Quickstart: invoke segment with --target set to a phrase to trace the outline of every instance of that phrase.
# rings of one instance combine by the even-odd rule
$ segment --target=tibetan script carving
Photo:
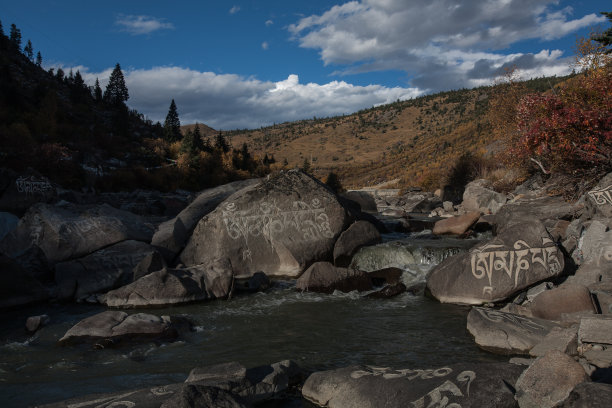
[[[594,200],[597,205],[606,205],[604,204],[612,205],[612,185],[600,189],[596,189],[588,192],[588,195]]]
[[[21,177],[17,178],[15,182],[18,192],[23,193],[30,195],[42,195],[44,196],[48,194],[53,190],[52,186],[46,178],[41,178],[39,179],[34,176],[26,177]]]

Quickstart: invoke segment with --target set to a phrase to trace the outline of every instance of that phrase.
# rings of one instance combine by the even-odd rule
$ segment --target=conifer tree
[[[230,148],[225,139],[221,131],[217,135],[215,142],[215,147],[220,150],[224,153],[228,153],[230,149]]]
[[[203,142],[202,144],[201,134],[197,122],[193,131],[188,130],[182,140],[181,147],[181,152],[186,152],[191,156],[195,156],[201,152],[203,148]]]
[[[103,97],[104,101],[112,105],[123,105],[129,98],[128,90],[126,86],[124,77],[119,63],[117,63],[109,78],[109,82],[104,93]]]
[[[19,51],[21,48],[21,41],[22,41],[20,28],[19,30],[14,23],[12,25],[11,23],[10,36],[10,41]]]
[[[171,143],[177,141],[181,139],[180,122],[176,104],[173,98],[172,100],[164,124],[164,138]]]
[[[40,51],[37,52],[36,61],[36,65],[39,67],[43,66],[42,65],[42,57]]]
[[[94,88],[94,98],[96,102],[101,102],[103,98],[102,90],[101,89],[98,78],[96,78],[96,80]]]
[[[311,165],[310,161],[306,158],[305,157],[303,163],[302,167],[302,171],[305,173],[310,173],[311,169]]]
[[[600,34],[593,37],[593,40],[598,42],[604,46],[608,47],[612,46],[612,28],[609,29]],[[612,23],[612,12],[601,12],[601,14],[605,16]],[[612,53],[612,48],[608,48],[606,53]]]
[[[34,61],[33,48],[32,44],[30,40],[28,40],[26,45],[24,48],[24,54],[29,60],[33,62]]]
[[[86,87],[85,83],[81,75],[79,70],[78,69],[76,73],[74,76],[73,82],[74,86],[80,89],[82,89]]]
[[[0,37],[1,37],[5,35],[3,29],[2,23],[0,20]]]

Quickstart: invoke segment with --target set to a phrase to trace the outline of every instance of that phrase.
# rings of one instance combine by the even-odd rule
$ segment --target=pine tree
[[[220,150],[224,153],[228,153],[230,149],[230,148],[225,139],[221,131],[217,135],[215,142],[215,147]]]
[[[164,124],[164,138],[171,143],[177,141],[181,139],[180,122],[176,104],[173,98],[172,100]]]
[[[86,86],[84,81],[81,75],[79,70],[77,70],[76,75],[75,73],[73,82],[74,86],[80,89],[84,89]]]
[[[199,128],[197,122],[193,131],[188,130],[182,140],[181,147],[181,152],[186,152],[191,156],[195,156],[199,154],[203,149],[203,145]]]
[[[302,167],[302,171],[305,173],[310,173],[311,169],[311,165],[310,161],[306,158],[305,157],[303,163]]]
[[[612,46],[612,28],[609,29],[600,34],[593,37],[593,40],[598,42],[604,46],[608,47]],[[601,14],[605,16],[612,23],[612,12],[601,12]],[[605,53],[612,53],[612,48],[608,48]]]
[[[56,74],[56,79],[61,82],[62,81],[64,80],[64,71],[60,68],[58,68]]]
[[[10,36],[10,41],[19,51],[21,48],[21,41],[22,41],[20,28],[19,30],[14,23],[12,25],[11,23]]]
[[[103,98],[102,90],[101,89],[98,78],[96,78],[96,80],[94,88],[94,98],[96,102],[101,102]]]
[[[24,54],[29,60],[33,62],[34,61],[33,48],[32,44],[30,40],[28,40],[26,45],[24,48]]]
[[[0,20],[0,37],[2,37],[6,34],[4,34],[2,22]]]
[[[36,61],[36,65],[39,67],[43,66],[42,65],[42,57],[40,51],[37,52]]]
[[[193,132],[194,138],[194,146],[197,151],[202,151],[204,148],[204,144],[202,138],[202,137],[198,123],[196,122]]]
[[[129,98],[128,90],[126,86],[124,77],[119,63],[117,63],[109,78],[109,82],[104,93],[103,97],[104,101],[112,105],[123,105]]]

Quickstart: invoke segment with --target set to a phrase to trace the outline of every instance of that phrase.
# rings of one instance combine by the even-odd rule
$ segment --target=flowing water
[[[57,341],[74,323],[105,309],[95,305],[44,305],[0,313],[0,399],[2,407],[21,407],[53,402],[79,395],[153,386],[184,381],[190,370],[195,367],[237,360],[248,367],[292,359],[308,371],[335,368],[353,364],[366,364],[404,368],[430,368],[455,362],[499,360],[495,356],[479,351],[465,328],[468,308],[442,304],[427,298],[406,293],[391,299],[369,299],[356,293],[328,295],[296,292],[291,282],[276,282],[269,291],[235,298],[228,301],[215,301],[147,311],[159,315],[186,315],[195,323],[195,330],[175,343],[146,343],[114,349],[94,350],[91,346],[57,347]],[[408,239],[401,242],[386,242],[363,259],[378,259],[378,264],[386,264],[389,259],[402,260],[402,266],[410,276],[410,268],[424,272],[453,251],[466,250],[469,245],[447,240],[423,243]],[[32,337],[26,336],[24,326],[26,317],[45,313],[50,316],[51,322]],[[275,406],[309,406],[295,398]],[[394,257],[390,248],[401,254]]]

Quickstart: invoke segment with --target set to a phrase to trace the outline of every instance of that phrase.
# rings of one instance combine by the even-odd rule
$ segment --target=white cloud
[[[133,35],[142,35],[149,34],[155,31],[166,29],[174,29],[173,23],[165,23],[163,19],[158,19],[152,16],[140,15],[119,15],[114,23],[122,28],[120,29]]]
[[[268,27],[274,24],[272,20],[267,20],[265,23],[266,26]]]
[[[414,88],[391,88],[378,85],[358,86],[342,81],[334,81],[324,84],[309,83],[301,84],[297,75],[289,75],[287,79],[276,82],[266,81],[229,74],[218,74],[177,67],[157,67],[152,69],[128,70],[124,74],[130,97],[127,104],[155,121],[164,121],[171,98],[176,100],[181,123],[204,123],[217,129],[253,128],[288,121],[317,117],[324,117],[352,113],[361,109],[398,100],[404,100],[419,96],[422,92]],[[79,70],[87,84],[93,85],[97,76],[104,90],[113,68],[97,73],[89,72],[84,66],[72,67],[73,71]],[[67,73],[70,68],[63,66]]]
[[[324,65],[338,65],[344,73],[392,70],[404,70],[412,77],[412,85],[424,89],[437,90],[482,84],[485,79],[491,80],[496,73],[494,69],[513,63],[536,76],[551,72],[568,72],[568,61],[557,51],[549,53],[547,58],[538,57],[539,49],[532,54],[508,54],[507,48],[518,41],[559,39],[579,29],[604,21],[604,17],[591,14],[572,20],[573,9],[567,7],[559,10],[557,0],[430,0],[359,0],[332,7],[321,15],[308,16],[289,26],[289,31],[301,47],[319,50]],[[481,77],[473,77],[479,69]],[[486,70],[488,78],[481,76]]]
[[[269,48],[269,43],[265,41],[263,42],[262,42],[261,46],[263,50],[268,50]]]
[[[235,14],[241,10],[240,6],[234,5],[229,11],[230,14]]]

